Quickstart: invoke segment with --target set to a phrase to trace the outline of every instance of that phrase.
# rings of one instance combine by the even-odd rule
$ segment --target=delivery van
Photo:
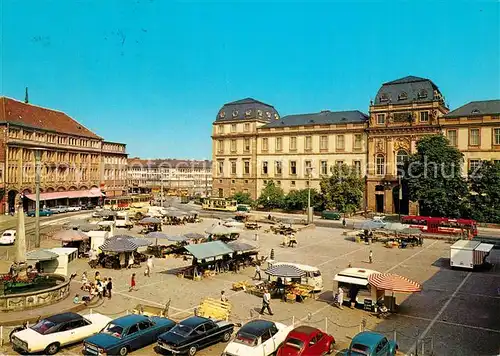
[[[368,281],[368,277],[372,274],[380,272],[374,270],[352,267],[354,268],[348,268],[343,270],[334,276],[333,283],[333,293],[336,294],[340,286],[344,291],[344,301],[349,302],[353,296],[357,304],[363,304],[365,299],[377,300],[375,288],[372,289]]]

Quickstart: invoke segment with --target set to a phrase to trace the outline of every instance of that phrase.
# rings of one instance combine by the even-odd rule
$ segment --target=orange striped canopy
[[[422,290],[422,288],[420,284],[409,279],[405,277],[399,275],[387,273],[373,273],[368,278],[369,283],[376,288],[382,290],[386,290],[394,292],[407,293],[411,293],[418,292]]]

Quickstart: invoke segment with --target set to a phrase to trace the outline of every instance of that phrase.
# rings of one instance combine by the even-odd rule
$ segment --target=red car
[[[316,356],[330,354],[334,351],[334,347],[335,341],[334,337],[321,331],[321,330],[308,326],[300,326],[290,331],[285,340],[277,352],[277,356]]]

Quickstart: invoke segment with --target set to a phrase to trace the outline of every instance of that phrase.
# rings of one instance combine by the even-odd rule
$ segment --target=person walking
[[[337,296],[337,302],[336,300],[337,306],[341,309],[343,309],[342,304],[343,304],[344,296],[344,292],[342,288],[340,287],[338,287]]]
[[[260,281],[261,279],[261,274],[260,265],[257,263],[255,267],[255,270],[254,279],[256,279],[258,275],[258,280]]]
[[[373,254],[372,250],[370,250],[369,257],[369,263],[372,264],[373,262]]]
[[[129,292],[130,292],[135,289],[136,286],[136,282],[135,278],[136,274],[134,272],[131,277],[130,284]]]
[[[102,282],[99,280],[98,282],[97,280],[96,286],[99,299],[101,299],[103,298],[104,290]]]
[[[147,267],[146,272],[147,270],[147,276],[150,277],[153,267],[153,256],[149,256],[147,262]]]
[[[99,282],[100,282],[101,278],[100,273],[101,272],[97,271],[95,273],[95,278],[94,278],[96,283]]]
[[[267,309],[268,313],[271,315],[273,315],[270,305],[271,296],[267,288],[266,290],[265,288],[262,301],[262,307],[260,311],[260,314],[263,314],[265,309]]]
[[[221,292],[221,302],[226,302],[224,303],[228,302],[228,299],[226,295],[225,296],[225,292],[223,289]]]
[[[112,296],[112,279],[110,278],[109,277],[106,285],[107,295],[110,300]]]

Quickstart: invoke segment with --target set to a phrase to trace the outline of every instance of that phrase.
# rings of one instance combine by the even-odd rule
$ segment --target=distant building
[[[406,160],[409,155],[416,152],[416,143],[422,136],[443,133],[465,156],[464,173],[477,166],[481,160],[500,161],[500,100],[480,101],[472,102],[450,112],[438,87],[430,79],[409,76],[382,84],[370,106],[368,115],[358,110],[344,111],[329,111],[280,117],[276,109],[271,105],[249,98],[224,104],[217,114],[212,128],[213,194],[220,197],[229,197],[238,192],[246,192],[256,199],[270,179],[286,192],[310,187],[318,189],[321,178],[330,174],[332,165],[344,163],[353,167],[365,178],[365,206],[367,210],[385,213],[410,213],[410,205],[407,188],[403,185],[400,199],[398,169]]]
[[[128,159],[128,177],[131,193],[139,193],[150,192],[157,194],[161,192],[162,186],[165,195],[193,195],[205,196],[210,195],[212,188],[212,162],[208,160],[190,160],[168,159],[156,159],[152,160],[142,159],[137,157]]]
[[[23,194],[25,209],[34,208],[35,190],[35,150],[41,150],[41,179],[40,186],[42,205],[51,206],[60,204],[73,205],[89,201],[97,202],[107,195],[120,195],[127,192],[126,169],[127,157],[125,144],[107,142],[103,139],[63,112],[41,107],[0,96],[0,165],[1,213],[13,211],[16,194]]]

